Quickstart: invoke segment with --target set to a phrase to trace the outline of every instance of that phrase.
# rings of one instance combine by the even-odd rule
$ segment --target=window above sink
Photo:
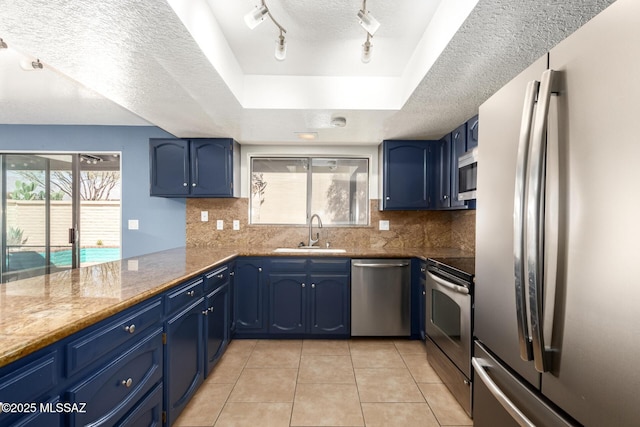
[[[321,217],[324,226],[365,226],[369,224],[369,158],[325,157],[251,157],[250,206],[250,224],[259,224],[306,225],[312,213],[317,213]]]

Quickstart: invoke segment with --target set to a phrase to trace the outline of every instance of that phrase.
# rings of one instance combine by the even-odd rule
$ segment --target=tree
[[[110,200],[111,192],[120,184],[120,171],[82,171],[80,178],[80,196],[82,200]],[[58,199],[53,195],[60,194],[65,194],[71,198],[72,196],[72,175],[70,171],[51,171],[51,185],[56,187],[61,191],[58,193],[52,193],[52,199],[61,201],[62,197]],[[16,171],[20,176],[40,185],[41,187],[45,186],[43,173],[28,171]]]

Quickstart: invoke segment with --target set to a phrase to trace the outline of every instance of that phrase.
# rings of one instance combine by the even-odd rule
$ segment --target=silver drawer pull
[[[203,312],[202,310],[202,314],[206,316],[207,314],[208,316],[208,310],[204,310]]]
[[[129,388],[130,388],[133,382],[132,378],[129,378],[125,380],[122,380],[121,384],[126,387]]]
[[[131,324],[130,326],[125,326],[125,331],[130,332],[128,333],[133,334],[135,331],[135,324]]]
[[[195,295],[195,291],[193,290],[186,292],[186,295],[192,297]]]
[[[212,313],[213,313],[214,309],[214,307],[210,307],[209,309],[208,307],[208,311]]]
[[[311,286],[314,290],[316,286],[313,282]]]
[[[221,274],[217,275],[217,278],[222,279],[224,278],[224,274]]]

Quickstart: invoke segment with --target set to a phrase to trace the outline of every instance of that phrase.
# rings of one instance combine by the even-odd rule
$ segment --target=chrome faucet
[[[319,241],[319,233],[320,232],[316,233],[316,239],[313,239],[312,228],[313,230],[313,222],[314,218],[317,218],[318,222],[318,228],[322,228],[322,222],[318,214],[313,214],[310,219],[309,222],[309,241],[308,246],[311,247]]]

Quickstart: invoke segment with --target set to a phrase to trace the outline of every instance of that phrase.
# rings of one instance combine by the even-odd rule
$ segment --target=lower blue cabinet
[[[165,407],[168,425],[172,425],[204,379],[204,328],[203,313],[205,309],[204,297],[200,297],[166,321],[165,329],[166,335],[164,384],[167,389]]]
[[[243,257],[237,259],[235,265],[233,309],[234,314],[235,332],[236,336],[241,337],[253,337],[257,334],[265,334],[267,330],[264,305],[265,300],[263,278],[263,259],[258,257]]]
[[[157,384],[163,380],[162,329],[158,328],[152,331],[142,338],[129,350],[98,371],[89,376],[84,378],[76,385],[69,389],[67,402],[78,407],[83,404],[84,412],[71,412],[71,425],[114,425],[122,418],[137,404],[139,400]]]
[[[119,426],[125,427],[141,427],[158,426],[162,425],[162,413],[163,391],[163,387],[162,383],[159,383],[138,404],[119,424]]]
[[[230,305],[230,291],[229,283],[225,283],[206,296],[205,327],[205,349],[206,353],[205,360],[206,365],[205,370],[205,377],[208,375],[222,355],[228,344],[229,340],[230,324],[230,315],[229,311]]]
[[[284,258],[267,258],[268,282],[268,336],[300,336],[321,335],[345,337],[350,335],[350,271],[348,259]]]

